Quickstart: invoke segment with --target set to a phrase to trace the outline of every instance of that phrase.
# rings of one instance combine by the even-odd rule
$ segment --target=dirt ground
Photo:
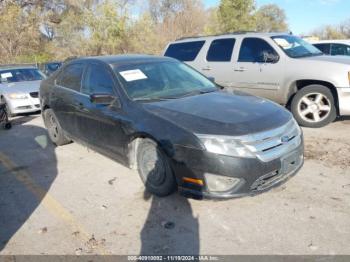
[[[40,115],[14,118],[14,128],[9,131],[0,130],[0,254],[117,254],[121,255],[152,254],[319,254],[350,254],[350,119],[343,119],[321,129],[304,129],[306,146],[305,151],[306,162],[300,173],[282,186],[257,196],[223,201],[199,201],[186,199],[176,194],[162,199],[146,194],[136,172],[128,169],[76,143],[56,148],[49,143]]]

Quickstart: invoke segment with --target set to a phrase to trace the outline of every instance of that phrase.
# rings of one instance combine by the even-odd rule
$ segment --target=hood
[[[281,106],[267,100],[239,92],[234,92],[228,93],[221,91],[171,100],[148,103],[144,103],[144,108],[152,114],[172,122],[176,125],[194,133],[203,134],[224,135],[237,136],[260,132],[278,127],[288,122],[291,118],[291,114]]]
[[[41,81],[22,81],[24,82],[5,83],[1,83],[0,86],[0,93],[4,94],[9,93],[23,93],[38,92],[39,90],[40,85]]]
[[[338,56],[320,55],[322,56],[317,56],[302,58],[303,60],[316,61],[330,62],[335,63],[339,63],[347,65],[350,65],[350,57],[348,56]]]

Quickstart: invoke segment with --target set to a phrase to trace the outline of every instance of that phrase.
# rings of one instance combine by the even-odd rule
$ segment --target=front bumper
[[[263,162],[257,158],[237,158],[213,154],[208,152],[194,149],[178,149],[177,156],[172,162],[173,169],[177,179],[180,193],[187,197],[198,199],[208,198],[221,199],[249,196],[255,195],[264,192],[285,182],[299,171],[303,165],[304,161],[303,151],[305,150],[302,142],[296,149],[281,157],[268,162]],[[205,181],[205,173],[238,178],[244,182],[226,192],[210,192]],[[195,184],[184,182],[184,177],[188,177],[204,181],[202,186]],[[287,158],[289,155],[297,156],[297,160],[293,159],[292,163],[287,163],[289,168],[285,169]]]
[[[23,99],[11,99],[7,98],[6,101],[6,102],[10,110],[10,112],[12,115],[25,113],[31,113],[36,112],[41,110],[39,98],[27,97],[29,98]]]
[[[339,107],[339,111],[340,115],[350,115],[350,88],[348,87],[344,88],[337,88],[338,96]]]

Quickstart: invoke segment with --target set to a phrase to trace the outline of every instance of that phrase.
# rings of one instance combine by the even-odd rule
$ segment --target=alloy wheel
[[[303,120],[311,123],[315,123],[320,122],[327,118],[331,112],[331,103],[329,99],[324,95],[320,93],[310,93],[301,98],[298,104],[298,112],[300,116]]]

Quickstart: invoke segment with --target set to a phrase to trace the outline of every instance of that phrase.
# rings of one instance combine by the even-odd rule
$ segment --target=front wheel
[[[293,98],[291,106],[291,110],[295,118],[300,125],[305,127],[316,128],[322,127],[327,125],[335,120],[337,115],[336,108],[333,95],[331,91],[327,87],[319,85],[310,85],[300,90]]]
[[[158,146],[155,142],[149,139],[145,139],[138,145],[137,159],[138,171],[141,178],[146,188],[146,190],[155,195],[162,197],[169,195],[175,191],[176,187],[176,182],[170,167],[169,161],[167,157]]]

